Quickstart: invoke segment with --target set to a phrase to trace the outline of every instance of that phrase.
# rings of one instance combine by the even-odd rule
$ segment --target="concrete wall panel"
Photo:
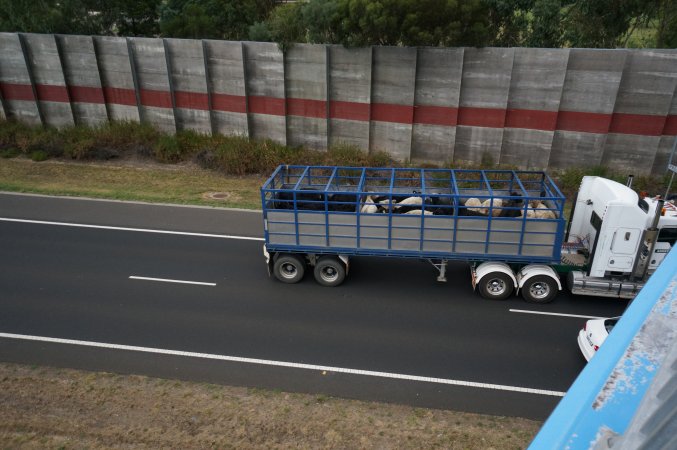
[[[606,135],[604,134],[557,130],[553,142],[549,166],[550,169],[562,169],[585,166],[590,167],[599,165],[601,161],[600,149],[603,147]]]
[[[174,91],[176,108],[177,130],[188,129],[205,134],[211,134],[212,130],[211,120],[209,112],[209,94],[205,69],[205,63],[203,54],[202,41],[198,40],[166,39],[166,43],[170,64],[171,86]]]
[[[665,173],[671,157],[673,148],[677,148],[677,88],[675,89],[671,103],[667,118],[660,140],[653,164],[652,169],[652,173],[661,175]],[[673,157],[672,164],[677,164],[677,152]]]
[[[463,64],[463,49],[427,48],[420,48],[417,55],[415,105],[411,155],[411,161],[428,162],[454,161],[454,149]]]
[[[43,118],[46,124],[57,127],[73,126],[74,120],[61,62],[54,35],[30,34],[24,34],[24,40],[26,47],[26,58],[32,72]]]
[[[495,163],[500,160],[503,130],[509,93],[514,54],[514,49],[490,48],[466,48],[464,54],[463,70],[461,86],[459,118],[456,137],[454,160],[460,162],[480,162],[484,156],[490,157]]]
[[[667,115],[670,109],[674,92],[677,86],[677,54],[673,52],[656,50],[628,52],[622,79],[620,85],[608,136],[604,148],[602,164],[612,168],[638,173],[647,173],[651,172],[661,139]]]
[[[288,144],[294,146],[304,146],[324,151],[328,146],[327,133],[327,50],[325,45],[295,45],[289,49],[285,56],[285,80],[287,120],[287,134]]]
[[[398,160],[411,159],[411,150],[415,88],[416,66],[416,48],[388,47],[373,47],[373,62],[371,107],[370,150],[385,151]]]
[[[56,39],[61,51],[63,70],[66,83],[69,87],[69,91],[74,118],[77,124],[85,124],[91,126],[99,125],[108,121],[108,116],[92,38],[88,36],[74,36],[58,35]]]
[[[604,146],[606,150],[600,165],[616,170],[630,174],[649,174],[653,168],[654,156],[656,153],[661,139],[660,136],[647,136],[611,133],[607,135]]]
[[[627,50],[572,49],[570,52],[558,118],[549,164],[550,168],[562,168],[585,165],[592,166],[602,164],[604,144],[608,132],[627,55]],[[574,154],[578,158],[571,158]]]
[[[150,38],[129,38],[133,55],[141,101],[141,111],[142,119],[152,124],[161,130],[172,133],[176,131],[175,117],[165,50],[162,40]]]
[[[243,46],[241,42],[229,42],[209,40],[204,40],[204,51],[207,62],[208,81],[211,88],[214,128],[215,132],[225,134],[249,135],[247,112],[246,91],[243,52]]]
[[[94,41],[94,47],[97,53],[101,79],[103,85],[105,98],[111,120],[140,122],[140,118],[135,88],[126,38],[95,36]]]
[[[246,82],[246,89],[248,97],[248,109],[250,136],[256,139],[270,139],[282,144],[287,143],[284,66],[283,54],[275,43],[267,43],[245,42],[244,47]]]
[[[14,33],[0,33],[0,80],[0,90],[3,97],[6,117],[13,118],[32,125],[37,125],[41,124],[40,114],[34,97],[30,78],[22,50],[18,35]]]
[[[563,87],[569,53],[569,49],[537,49],[515,48],[502,148],[499,163],[525,168],[545,169],[548,164]]]
[[[342,144],[354,145],[369,152],[371,86],[372,64],[372,48],[348,49],[341,46],[328,46],[328,64],[329,78],[328,95],[330,103],[329,138],[329,147]]]

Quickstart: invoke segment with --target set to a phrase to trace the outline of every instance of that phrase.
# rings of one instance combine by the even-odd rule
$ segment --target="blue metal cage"
[[[549,176],[541,171],[384,168],[280,165],[262,187],[261,192],[267,248],[271,251],[402,256],[445,259],[496,260],[530,263],[559,263],[564,226],[563,211],[565,198]]]

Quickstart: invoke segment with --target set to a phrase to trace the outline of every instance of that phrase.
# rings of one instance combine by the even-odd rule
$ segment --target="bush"
[[[158,140],[154,148],[154,155],[157,160],[161,162],[172,163],[176,163],[183,160],[183,150],[179,141],[175,136],[166,135],[162,135]]]
[[[31,156],[31,158],[35,160],[33,154],[37,152],[41,154],[43,153],[46,155],[46,159],[60,157],[64,155],[65,149],[65,142],[64,135],[57,129],[49,127],[51,128],[35,128],[31,134],[27,136],[27,142],[25,148],[25,152]]]
[[[44,161],[50,158],[46,151],[38,150],[37,150],[32,152],[31,151],[30,156],[31,160],[38,162]]]
[[[21,151],[15,147],[8,146],[8,147],[0,149],[0,157],[3,158],[13,158],[19,156],[21,153]]]

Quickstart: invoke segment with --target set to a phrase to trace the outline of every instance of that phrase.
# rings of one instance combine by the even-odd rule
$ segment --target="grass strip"
[[[5,191],[54,195],[76,196],[107,199],[214,206],[260,209],[260,196],[259,189],[265,178],[255,175],[239,176],[227,176],[189,164],[175,165],[145,164],[141,166],[83,163],[67,163],[56,161],[35,162],[24,158],[0,159],[0,190]]]

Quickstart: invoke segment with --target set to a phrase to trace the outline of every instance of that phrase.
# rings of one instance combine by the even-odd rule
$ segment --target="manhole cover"
[[[208,192],[203,194],[203,198],[213,200],[225,201],[230,199],[232,198],[232,194],[228,192]]]

